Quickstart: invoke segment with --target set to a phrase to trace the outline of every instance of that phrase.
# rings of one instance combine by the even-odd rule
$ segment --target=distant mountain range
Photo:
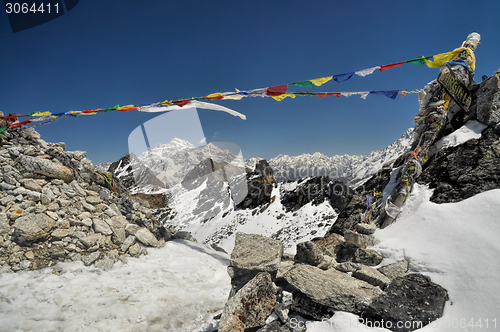
[[[329,157],[321,153],[317,152],[313,154],[303,154],[296,156],[280,155],[268,161],[274,172],[274,176],[277,182],[281,182],[289,180],[297,180],[308,177],[315,176],[328,176],[333,180],[342,181],[350,185],[355,186],[368,178],[382,167],[383,164],[399,156],[410,148],[413,138],[414,129],[410,128],[396,141],[383,150],[376,150],[365,156],[355,155],[337,155]],[[260,158],[253,158],[247,161],[247,165],[251,165]]]
[[[150,192],[152,189],[149,185],[153,184],[157,185],[159,180],[164,183],[165,188],[172,187],[181,182],[194,167],[209,158],[218,163],[229,163],[240,167],[244,164],[240,157],[235,157],[235,151],[230,151],[221,146],[210,143],[202,147],[197,147],[186,141],[177,138],[166,144],[161,144],[154,148],[143,153],[138,158],[134,155],[127,155],[115,163],[103,163],[96,166],[99,170],[112,171],[120,178],[130,177],[134,171],[137,184],[134,191],[139,191],[147,185]],[[414,129],[410,128],[396,141],[383,150],[376,150],[365,156],[357,155],[336,155],[330,157],[318,152],[311,154],[304,154],[297,156],[280,155],[268,161],[274,172],[274,177],[277,182],[292,181],[313,176],[328,176],[333,180],[342,181],[352,186],[360,184],[381,168],[383,164],[395,158],[409,149],[413,138]],[[262,158],[252,158],[244,161],[247,167],[253,169],[253,164]],[[150,180],[149,175],[153,175],[157,180]],[[151,171],[145,174],[145,167]]]

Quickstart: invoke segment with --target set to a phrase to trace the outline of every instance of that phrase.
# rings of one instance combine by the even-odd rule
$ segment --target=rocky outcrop
[[[428,184],[430,188],[435,188],[431,200],[436,203],[442,203],[457,202],[488,190],[500,188],[500,129],[486,128],[479,139],[472,139],[459,146],[441,150],[426,164],[422,174],[417,181],[423,184]]]
[[[23,128],[18,131],[9,129],[4,133],[0,145],[0,271],[8,272],[52,266],[60,261],[82,261],[85,265],[94,264],[99,267],[108,269],[119,259],[126,261],[127,257],[135,257],[146,253],[144,246],[160,246],[171,236],[166,236],[147,201],[131,195],[121,187],[121,183],[109,174],[104,174],[94,169],[83,151],[65,151],[64,143],[48,143],[42,140],[37,132],[30,128]]]
[[[116,175],[127,189],[133,189],[139,187],[151,186],[157,188],[168,188],[168,183],[157,178],[157,176],[145,165],[132,153],[131,153],[124,156],[117,161],[111,163],[108,168],[107,171]]]
[[[377,269],[367,266],[366,262],[373,263],[373,256],[382,257],[375,250],[356,247],[361,241],[345,242],[343,237],[334,233],[322,238],[297,244],[297,253],[292,261],[291,255],[282,253],[282,247],[279,242],[259,235],[238,233],[230,265],[228,271],[232,279],[233,290],[222,314],[219,331],[250,331],[252,327],[257,331],[295,331],[290,316],[294,314],[321,321],[329,318],[337,311],[349,312],[362,316],[365,322],[385,320],[390,323],[396,323],[398,318],[404,321],[429,322],[441,317],[447,293],[443,288],[431,282],[429,278],[416,274],[407,275],[408,262],[402,261],[381,267]],[[359,251],[356,258],[364,253],[366,257],[358,262],[342,262],[332,254],[339,247]],[[261,308],[261,315],[256,319],[256,308]],[[274,296],[275,301],[272,305],[268,300]],[[387,303],[395,308],[388,310]],[[367,232],[373,231],[369,226]],[[259,272],[267,270],[272,272]]]
[[[476,111],[477,115],[477,120],[491,127],[493,127],[500,123],[500,69],[496,74],[488,78],[481,83],[477,92],[477,107]]]
[[[448,299],[447,291],[439,285],[432,283],[429,277],[419,274],[411,274],[394,279],[383,294],[373,300],[362,312],[361,317],[367,321],[375,321],[379,323],[377,326],[384,327],[397,332],[407,332],[419,329],[442,316],[445,303]]]
[[[248,191],[247,195],[239,205],[239,207],[251,209],[267,204],[271,201],[271,195],[273,187],[276,182],[273,175],[273,171],[266,160],[260,160],[256,163],[254,171],[248,170],[246,174]]]
[[[334,209],[341,212],[348,205],[352,198],[353,194],[353,190],[342,182],[337,181],[333,181],[327,176],[318,176],[302,181],[293,191],[283,191],[281,194],[281,203],[287,211],[295,211],[309,203],[316,205],[328,200]]]

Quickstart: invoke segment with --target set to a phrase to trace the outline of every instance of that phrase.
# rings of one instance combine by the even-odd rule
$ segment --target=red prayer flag
[[[189,100],[182,100],[180,101],[173,101],[174,104],[180,107],[182,107],[186,105],[191,103],[191,101]]]
[[[18,128],[31,122],[32,122],[32,118],[28,119],[24,121],[8,125],[9,128]]]
[[[116,109],[120,112],[127,112],[132,110],[136,110],[139,108],[137,107],[129,107],[131,108],[120,109]]]
[[[330,93],[316,93],[315,95],[321,98],[326,96],[333,95],[337,96],[339,98],[341,94],[342,93],[336,93],[332,92]]]
[[[99,108],[95,108],[97,109],[87,110],[82,111],[82,114],[87,114],[96,112],[102,109]]]
[[[381,71],[393,68],[398,67],[404,64],[406,62],[398,62],[400,63],[396,63],[387,65],[381,65],[380,67],[380,71]]]
[[[286,93],[288,88],[288,85],[278,85],[280,86],[267,87],[266,89],[268,97],[269,96],[278,96]]]

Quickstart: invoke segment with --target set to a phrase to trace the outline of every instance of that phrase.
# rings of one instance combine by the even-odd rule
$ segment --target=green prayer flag
[[[290,85],[297,85],[303,87],[314,87],[313,83],[310,81],[309,80],[305,81],[297,82],[289,84]]]
[[[418,58],[406,61],[405,63],[412,63],[418,66],[421,66],[425,64],[424,58],[425,59],[429,59],[433,57],[434,56],[423,57],[423,56]]]
[[[112,107],[107,108],[99,110],[98,112],[106,112],[110,111],[115,110],[120,107],[117,103],[116,105],[115,105]]]

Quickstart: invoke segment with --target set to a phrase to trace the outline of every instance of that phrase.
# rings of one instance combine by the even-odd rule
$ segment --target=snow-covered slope
[[[202,245],[182,240],[176,240],[159,249],[148,249],[149,254],[138,258],[129,258],[127,263],[117,262],[111,270],[103,271],[93,266],[87,267],[81,262],[59,263],[56,267],[33,271],[0,275],[0,332],[22,331],[121,331],[125,332],[146,331],[165,331],[178,332],[213,331],[212,318],[223,309],[230,290],[230,280],[226,270],[229,260],[229,256]]]
[[[410,128],[396,141],[383,150],[377,150],[372,152],[366,156],[348,155],[328,157],[321,153],[307,154],[296,156],[280,155],[268,161],[274,171],[275,177],[278,182],[289,180],[295,180],[310,176],[320,176],[325,175],[330,177],[331,179],[343,181],[350,185],[354,185],[359,184],[381,168],[383,164],[397,157],[409,149],[412,142],[414,129]]]
[[[170,203],[175,215],[166,224],[179,229],[190,231],[197,240],[208,244],[215,244],[229,252],[233,250],[235,234],[238,231],[263,235],[281,240],[285,244],[286,252],[295,253],[295,243],[309,240],[318,236],[323,236],[333,224],[337,214],[327,200],[320,205],[314,206],[309,203],[296,212],[286,212],[281,203],[281,191],[286,190],[292,190],[295,183],[282,183],[272,190],[271,203],[254,209],[235,209],[232,201],[228,193],[227,183],[220,183],[216,185],[209,179],[197,188],[192,190],[187,190],[178,185],[171,191],[172,199]]]

